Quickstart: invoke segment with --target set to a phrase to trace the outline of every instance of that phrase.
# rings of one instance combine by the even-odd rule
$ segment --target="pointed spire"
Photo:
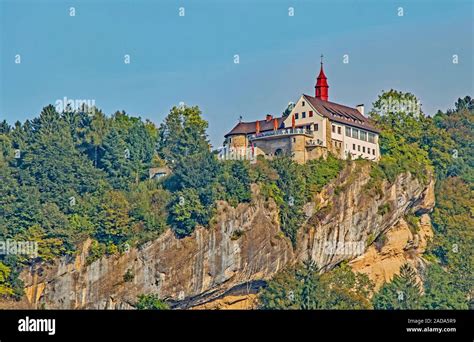
[[[323,65],[323,56],[321,53],[321,64],[319,76],[317,77],[317,81],[315,87],[315,97],[324,101],[328,101],[328,88],[329,88],[326,75],[324,74]]]

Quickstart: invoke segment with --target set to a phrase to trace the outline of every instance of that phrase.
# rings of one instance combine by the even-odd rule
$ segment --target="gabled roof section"
[[[227,137],[233,135],[237,135],[256,134],[256,120],[251,122],[240,122],[229,132],[224,136]],[[258,120],[260,127],[260,132],[269,131],[274,129],[274,120],[277,119],[278,128],[283,128],[283,117],[277,117],[279,118],[274,118],[270,120]]]
[[[357,109],[349,107],[328,101],[324,101],[315,97],[304,94],[305,99],[313,106],[313,108],[317,111],[322,115],[333,121],[358,128],[364,129],[376,133],[380,133],[380,130],[375,127],[370,120],[361,114]]]

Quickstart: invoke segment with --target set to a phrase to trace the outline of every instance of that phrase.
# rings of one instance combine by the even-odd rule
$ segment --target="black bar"
[[[224,341],[228,339],[255,340],[269,341],[274,338],[279,341],[288,336],[288,341],[339,341],[343,338],[347,338],[351,341],[461,341],[473,341],[474,311],[202,311],[198,310],[146,311],[112,311],[78,310],[61,311],[49,310],[26,311],[22,310],[0,310],[0,342],[23,341],[65,341],[71,339],[82,341],[95,341],[100,338],[106,341],[117,341],[128,339],[135,341],[150,341],[169,340],[174,337],[179,341],[185,338],[191,338],[195,341],[205,339]],[[50,335],[46,332],[18,332],[19,320],[28,317],[32,319],[55,319],[55,335]],[[426,329],[441,328],[456,329],[456,331],[428,331],[410,332],[406,329],[417,328]]]

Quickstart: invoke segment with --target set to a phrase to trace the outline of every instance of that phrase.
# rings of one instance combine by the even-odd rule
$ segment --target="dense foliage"
[[[409,295],[409,289],[401,284],[400,277],[407,278],[406,272],[394,278],[392,282],[384,286],[374,298],[374,307],[386,309],[409,308],[444,309],[466,309],[473,306],[474,290],[474,254],[472,248],[474,241],[474,218],[473,214],[474,202],[473,192],[474,140],[474,101],[468,96],[457,101],[454,108],[444,113],[440,111],[433,117],[426,117],[421,113],[417,117],[403,112],[391,113],[386,117],[374,115],[375,119],[394,133],[398,140],[410,142],[426,153],[434,168],[437,181],[435,189],[436,205],[431,217],[435,234],[425,258],[429,260],[427,268],[421,272],[423,291],[417,294]],[[396,291],[413,299],[402,303],[397,300]],[[391,91],[382,96],[402,97],[413,96]]]
[[[123,253],[132,246],[154,238],[170,227],[179,236],[189,235],[197,225],[207,225],[212,217],[216,200],[225,200],[234,205],[251,200],[249,163],[240,161],[219,162],[210,149],[206,134],[207,122],[203,120],[197,107],[174,107],[158,129],[153,123],[118,111],[109,118],[96,108],[83,112],[73,112],[69,108],[59,114],[52,105],[44,108],[38,117],[22,124],[18,122],[11,128],[5,121],[0,122],[0,237],[1,241],[32,241],[38,243],[38,254],[33,256],[18,254],[0,255],[0,295],[22,296],[22,285],[17,275],[23,265],[37,261],[49,261],[59,256],[76,253],[78,245],[88,238],[92,239],[87,262],[91,263],[105,254]],[[163,179],[149,178],[149,171],[154,168],[170,169],[171,174]]]
[[[288,155],[280,157],[271,161],[260,159],[257,164],[252,166],[252,180],[261,186],[263,194],[268,198],[273,198],[279,208],[280,227],[283,232],[292,242],[295,246],[298,229],[300,228],[303,215],[303,205],[312,200],[314,195],[321,191],[321,189],[337,176],[343,168],[345,162],[336,158],[330,154],[327,159],[312,160],[303,165],[295,163]]]
[[[375,309],[421,309],[421,285],[420,285],[416,275],[416,271],[408,264],[404,264],[400,269],[400,273],[394,276],[390,283],[385,283],[375,295],[373,299],[373,304]]]
[[[368,309],[372,307],[370,300],[368,298],[373,288],[373,284],[366,275],[354,273],[347,264],[343,264],[331,271],[321,274],[318,271],[310,262],[282,272],[268,282],[267,287],[260,293],[260,300],[261,308],[266,309],[303,309],[307,310],[316,309]]]

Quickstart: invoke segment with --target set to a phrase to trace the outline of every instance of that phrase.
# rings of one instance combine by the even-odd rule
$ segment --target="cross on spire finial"
[[[321,64],[323,64],[323,54],[321,54],[320,58],[321,56]]]

